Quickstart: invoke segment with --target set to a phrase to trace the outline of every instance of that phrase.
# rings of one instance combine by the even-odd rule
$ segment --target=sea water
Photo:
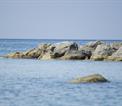
[[[50,60],[46,61],[29,59],[10,59],[0,58],[0,106],[122,106],[122,62],[94,61],[68,61]],[[28,49],[34,47],[40,43],[52,43],[59,42],[59,40],[15,40],[1,39],[0,42],[0,55],[6,54],[10,52],[19,51],[23,51]],[[105,83],[100,84],[93,83],[95,84],[72,84],[68,82],[73,79],[83,76],[93,74],[97,73],[101,74],[111,82],[109,83]],[[89,41],[76,41],[82,44],[84,44]],[[111,41],[106,41],[109,42],[113,42]]]

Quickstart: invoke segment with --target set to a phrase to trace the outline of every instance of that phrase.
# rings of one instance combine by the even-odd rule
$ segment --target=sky
[[[122,41],[122,0],[0,0],[0,38],[30,39],[117,39],[121,39]]]

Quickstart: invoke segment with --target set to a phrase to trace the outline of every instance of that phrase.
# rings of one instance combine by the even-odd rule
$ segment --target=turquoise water
[[[39,60],[23,59],[8,59],[0,58],[0,106],[122,106],[122,62],[107,62],[85,61],[61,61],[57,60],[43,61]],[[40,41],[23,41],[14,41],[10,40],[8,43],[8,41],[0,42],[0,54],[7,53],[10,51],[22,50],[22,51],[27,48],[36,46]],[[99,73],[101,74],[111,81],[110,83],[94,84],[70,84],[69,81],[80,76],[84,76],[86,75],[93,74],[94,73]],[[51,42],[55,42],[57,41],[53,41]],[[81,42],[79,43],[83,43],[85,42]]]

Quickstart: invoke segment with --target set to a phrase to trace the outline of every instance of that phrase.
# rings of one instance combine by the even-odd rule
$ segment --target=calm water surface
[[[0,106],[122,106],[122,62],[107,62],[85,61],[60,61],[56,60],[44,61],[39,60],[23,59],[8,59],[0,58]],[[70,84],[69,81],[80,76],[88,75],[94,73],[99,73],[101,74],[111,81],[110,83],[94,84]],[[8,43],[1,43],[0,41],[0,52],[1,54],[6,53],[13,50],[15,47],[15,51],[18,50],[24,50],[25,48],[29,48],[29,46],[27,42],[23,41],[24,46],[20,45],[17,41],[17,45],[14,47],[14,41],[12,42],[11,40],[11,45],[8,51]],[[30,44],[34,44],[30,46],[36,46],[34,45],[38,42],[33,41],[33,43],[31,40]],[[2,45],[6,45],[6,47],[4,46]]]

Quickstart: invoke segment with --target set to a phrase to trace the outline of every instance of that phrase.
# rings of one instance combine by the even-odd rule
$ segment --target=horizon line
[[[99,38],[94,39],[90,39],[84,38],[85,39],[73,38],[0,38],[0,40],[6,40],[4,39],[11,40],[116,40],[121,41],[122,39],[102,39],[104,38],[98,39]]]

